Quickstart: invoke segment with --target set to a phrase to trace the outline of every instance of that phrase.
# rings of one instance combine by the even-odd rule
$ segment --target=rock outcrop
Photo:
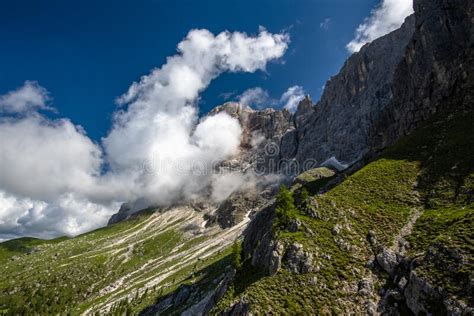
[[[396,314],[399,310],[399,306],[406,306],[414,315],[427,314],[462,315],[471,315],[474,313],[473,302],[467,302],[448,295],[445,289],[433,285],[430,280],[431,276],[427,274],[426,269],[433,266],[447,274],[457,277],[463,266],[468,264],[467,259],[462,256],[456,249],[452,249],[440,243],[437,243],[430,247],[427,253],[414,258],[400,256],[398,260],[394,260],[395,254],[391,257],[390,264],[386,264],[379,261],[380,256],[377,256],[377,260],[384,270],[390,273],[389,284],[392,284],[386,291],[381,306],[382,311],[387,314]],[[474,285],[472,279],[460,279],[459,284],[462,288],[461,297],[472,297],[472,290]]]
[[[295,116],[295,121],[299,122],[297,131],[298,149],[295,157],[301,165],[308,158],[314,159],[320,164],[333,156],[342,163],[349,164],[361,158],[370,148],[369,132],[380,114],[392,101],[393,93],[394,75],[397,67],[404,55],[405,49],[411,38],[414,30],[414,16],[409,16],[401,28],[364,46],[361,50],[350,57],[345,63],[340,72],[329,80],[320,101],[314,107],[312,111],[307,110],[307,105],[303,104],[299,106]]]
[[[473,93],[467,93],[474,90],[474,32],[473,28],[474,6],[473,1],[459,0],[433,1],[420,0],[415,0],[414,5],[416,21],[415,32],[394,74],[393,87],[393,101],[385,109],[369,134],[369,139],[373,148],[382,148],[395,142],[398,138],[411,132],[434,113],[444,110],[461,111],[467,108],[472,108],[474,101]]]

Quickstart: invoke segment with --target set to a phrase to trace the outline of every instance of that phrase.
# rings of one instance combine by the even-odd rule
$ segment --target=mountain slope
[[[26,239],[5,242],[0,244],[2,272],[0,276],[0,312],[10,315],[38,313],[42,314],[63,313],[81,314],[102,313],[116,313],[127,310],[137,313],[155,302],[157,298],[174,291],[181,284],[197,282],[202,286],[197,290],[198,295],[189,301],[189,306],[181,305],[184,309],[201,300],[214,290],[215,284],[224,278],[229,261],[230,246],[239,235],[249,219],[247,218],[238,225],[224,231],[217,226],[204,228],[203,208],[177,207],[168,210],[156,211],[151,210],[140,212],[128,220],[70,239],[65,238],[49,241]]]
[[[473,96],[474,86],[474,2],[467,0],[415,0],[415,15],[407,20],[402,28],[364,47],[362,51],[349,59],[339,74],[330,81],[321,101],[314,107],[308,97],[301,102],[296,113],[272,110],[256,111],[229,102],[213,112],[225,111],[238,119],[244,131],[240,155],[218,167],[243,172],[254,169],[266,175],[283,170],[281,162],[323,161],[333,156],[353,165],[339,173],[326,168],[308,169],[304,165],[290,190],[282,189],[273,202],[274,189],[280,178],[273,175],[245,194],[239,192],[220,204],[197,203],[165,209],[149,209],[135,213],[126,204],[111,221],[118,223],[72,239],[64,238],[48,241],[26,238],[0,243],[0,314],[175,314],[194,315],[209,312],[215,314],[284,313],[327,314],[355,313],[418,314],[472,314],[474,303],[472,288],[474,278],[473,255],[474,134]],[[246,230],[241,250],[234,242]]]
[[[348,95],[363,96],[365,90],[375,91],[378,83],[370,82],[374,86],[357,88],[362,71],[355,65],[340,82],[332,87],[335,100],[309,114],[309,119],[296,133],[307,139],[307,151],[299,159],[315,158],[322,152],[337,152],[338,148],[350,156],[358,153],[367,154],[343,174],[329,180],[305,186],[310,195],[298,185],[291,188],[293,193],[282,190],[277,198],[277,203],[261,212],[247,230],[243,246],[246,269],[238,273],[227,294],[213,311],[233,314],[262,313],[359,313],[472,314],[474,304],[472,292],[473,276],[473,156],[474,16],[474,2],[465,0],[418,0],[414,2],[415,14],[414,31],[399,63],[386,71],[394,71],[387,102],[380,108],[369,108],[371,115],[360,115],[359,105],[351,107],[351,99],[341,106],[337,100]],[[345,104],[350,117],[334,120],[335,134],[315,123],[326,120],[324,108],[343,110]],[[336,140],[342,135],[348,138],[361,133],[365,135],[359,151]],[[386,151],[381,151],[407,134],[411,134]],[[375,102],[377,93],[368,99]],[[298,153],[303,146],[300,139]]]
[[[281,313],[285,312],[304,313],[361,313],[392,310],[395,302],[402,313],[407,306],[414,312],[468,312],[473,303],[472,288],[474,276],[473,256],[474,246],[473,226],[474,208],[472,201],[474,189],[474,134],[465,132],[474,124],[473,111],[454,115],[435,117],[424,127],[386,151],[378,158],[323,195],[311,195],[303,201],[298,201],[302,189],[294,190],[296,210],[287,209],[284,217],[272,208],[260,214],[249,228],[244,243],[244,256],[247,260],[245,269],[239,271],[227,294],[213,312],[226,311],[236,315],[248,310],[255,313]],[[273,221],[267,232],[261,227],[258,217]],[[379,293],[384,293],[380,301]]]

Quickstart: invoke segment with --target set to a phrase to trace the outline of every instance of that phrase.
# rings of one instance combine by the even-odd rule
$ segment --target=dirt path
[[[414,208],[412,213],[408,221],[394,238],[393,245],[388,249],[403,256],[407,250],[405,246],[407,243],[405,237],[411,234],[413,230],[414,225],[423,212],[422,208]]]
[[[390,251],[401,255],[405,254],[407,241],[406,243],[405,237],[411,234],[413,229],[414,225],[423,212],[422,208],[414,208],[411,213],[407,223],[401,228],[397,235],[394,236],[393,240],[393,244],[387,249]],[[386,298],[380,296],[375,290],[372,290],[371,299],[366,302],[368,304],[379,307],[384,305],[384,299]],[[371,270],[367,270],[369,271],[365,278],[372,284],[376,284],[379,280],[377,275],[375,275]]]

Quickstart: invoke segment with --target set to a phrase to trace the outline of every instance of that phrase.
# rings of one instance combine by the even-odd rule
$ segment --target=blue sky
[[[211,166],[236,156],[241,152],[242,129],[238,121],[224,113],[203,117],[206,112],[225,101],[220,95],[233,93],[233,99],[260,108],[266,105],[294,109],[305,91],[318,101],[327,78],[336,74],[351,51],[358,51],[361,46],[397,28],[412,11],[412,0],[280,0],[236,1],[147,0],[137,1],[35,1],[0,1],[0,240],[23,236],[47,238],[63,235],[73,236],[103,226],[125,201],[137,208],[149,206],[166,206],[193,201],[198,197],[221,203],[237,190],[244,190],[259,181],[249,172],[235,173],[195,172],[195,166]]]
[[[271,97],[278,98],[289,86],[300,85],[316,100],[320,97],[321,88],[329,77],[337,72],[349,54],[345,46],[354,36],[354,31],[378,2],[374,0],[315,0],[201,1],[179,0],[107,1],[20,1],[3,1],[0,5],[0,36],[1,40],[0,69],[0,95],[20,86],[27,80],[34,80],[50,91],[53,98],[52,105],[58,110],[58,114],[48,114],[69,118],[76,124],[82,125],[92,139],[97,141],[106,134],[110,126],[111,115],[116,108],[115,99],[126,91],[130,84],[149,72],[152,68],[162,66],[167,56],[175,54],[177,45],[192,28],[205,28],[216,34],[224,30],[257,33],[260,25],[275,33],[286,29],[291,37],[291,44],[281,62],[271,63],[267,68],[267,72],[245,73],[226,73],[215,79],[202,95],[200,106],[202,113],[223,102],[221,93],[232,92],[238,94],[249,88],[259,86],[269,91]]]

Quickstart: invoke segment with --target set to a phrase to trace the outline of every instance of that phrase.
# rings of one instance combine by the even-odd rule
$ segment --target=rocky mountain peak
[[[251,107],[243,105],[237,102],[227,102],[223,104],[218,106],[217,106],[209,112],[209,116],[215,115],[219,113],[224,112],[233,117],[241,119],[240,118],[241,116],[245,116],[246,114],[256,112]]]

